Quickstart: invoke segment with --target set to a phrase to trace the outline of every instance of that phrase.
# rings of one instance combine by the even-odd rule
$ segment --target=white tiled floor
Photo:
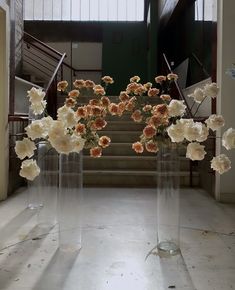
[[[159,257],[155,251],[145,259],[149,252],[156,244],[156,195],[154,189],[120,189],[108,188],[102,189],[92,188],[84,190],[84,197],[83,247],[80,253],[64,253],[58,250],[58,232],[56,226],[49,234],[41,235],[37,240],[37,215],[34,210],[25,209],[26,194],[24,190],[6,201],[0,204],[0,290],[136,290],[161,290],[166,289],[193,290],[226,290],[235,289],[235,205],[218,204],[202,190],[183,189],[181,193],[181,245],[182,255],[167,258]]]

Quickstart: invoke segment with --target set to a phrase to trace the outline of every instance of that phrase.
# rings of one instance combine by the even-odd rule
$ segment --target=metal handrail
[[[175,86],[179,95],[180,99],[184,101],[186,106],[186,110],[188,117],[192,118],[193,116],[193,115],[188,104],[186,99],[181,89],[180,88],[178,82],[176,81],[178,80],[174,81],[175,82]],[[163,58],[167,67],[168,71],[170,72],[168,73],[173,73],[173,72],[170,65],[168,61],[165,53],[163,53]]]
[[[34,41],[38,43],[49,50],[53,52],[59,56],[61,57],[63,54],[64,53],[61,53],[53,48],[49,46],[35,37],[28,33],[24,31],[24,36],[26,36],[33,40]],[[25,37],[24,38],[25,40]]]

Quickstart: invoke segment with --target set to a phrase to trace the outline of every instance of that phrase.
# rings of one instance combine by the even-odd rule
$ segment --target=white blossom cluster
[[[212,114],[209,118],[205,120],[205,123],[200,122],[196,122],[192,119],[186,119],[182,118],[185,113],[186,106],[183,103],[183,101],[172,100],[168,107],[169,109],[170,116],[175,117],[181,117],[181,118],[176,120],[176,122],[171,124],[166,130],[172,142],[181,143],[179,142],[187,141],[189,142],[187,146],[186,157],[194,161],[197,160],[203,160],[206,154],[205,146],[199,143],[206,141],[209,135],[209,130],[216,131],[223,127],[225,125],[225,121],[222,115]],[[218,87],[216,83],[212,83],[206,85],[203,89],[199,88],[196,88],[193,94],[188,97],[193,97],[195,102],[201,104],[203,100],[207,97],[215,98],[218,93]],[[218,172],[222,174],[227,171],[231,168],[231,162],[228,157],[224,154],[220,154],[219,156],[215,157],[211,160],[211,168]],[[228,150],[235,148],[235,129],[231,128],[225,131],[222,137],[222,145]]]
[[[53,120],[50,116],[40,118],[42,119],[33,120],[25,129],[27,137],[20,141],[16,141],[15,150],[18,157],[22,160],[24,159],[33,157],[36,148],[35,143],[41,138],[47,139],[57,152],[67,154],[71,152],[79,152],[83,149],[85,141],[75,130],[71,130],[79,119],[79,118],[71,108],[66,106],[60,107],[57,112],[57,120]],[[39,89],[33,88],[28,93],[34,114],[42,114],[45,108],[46,103],[43,99],[46,94]],[[20,176],[27,178],[28,180],[32,180],[41,173],[35,159],[26,159],[21,164]]]

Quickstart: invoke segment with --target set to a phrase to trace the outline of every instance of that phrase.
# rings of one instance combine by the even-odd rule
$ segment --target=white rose
[[[38,89],[34,87],[32,87],[30,91],[26,92],[28,93],[29,101],[32,103],[41,103],[43,100],[45,96],[45,92],[42,91],[42,89]]]
[[[44,127],[42,122],[40,121],[42,120],[34,120],[36,121],[32,121],[32,123],[25,128],[27,134],[30,139],[34,140],[38,138],[46,137],[47,133],[47,132]]]
[[[19,159],[20,157],[21,161],[23,159],[26,157],[32,157],[36,148],[35,144],[31,140],[27,138],[23,138],[23,140],[21,141],[16,141],[15,150],[16,153]]]
[[[40,174],[40,169],[37,164],[35,160],[29,159],[24,161],[23,161],[21,165],[20,176],[21,176],[27,179],[32,181],[37,176]]]
[[[216,171],[220,173],[218,174],[222,174],[226,172],[231,169],[231,162],[228,157],[224,154],[221,154],[216,157],[214,157],[211,161],[211,168]]]
[[[224,132],[222,139],[222,145],[228,150],[235,148],[235,129],[231,128],[228,129],[228,130]]]
[[[206,123],[208,128],[212,129],[213,131],[217,130],[225,125],[225,121],[222,115],[218,115],[214,114],[210,116],[205,122]]]
[[[52,117],[48,116],[47,117],[43,117],[41,120],[41,122],[44,127],[44,129],[47,133],[48,136],[48,132],[53,124],[54,121],[53,121]]]
[[[50,143],[51,141],[52,143],[54,139],[58,139],[57,138],[66,134],[66,130],[65,130],[63,122],[55,120],[53,120],[50,127],[48,133]]]
[[[32,109],[33,114],[37,115],[41,115],[43,113],[47,103],[44,99],[43,101],[42,101],[39,103],[32,103],[30,106],[31,111]]]
[[[184,135],[184,136],[187,140],[191,142],[191,141],[195,141],[196,140],[200,137],[201,127],[201,123],[197,122],[189,122],[185,124]]]
[[[203,90],[204,90],[204,94],[209,97],[215,98],[218,95],[219,89],[216,83],[209,83],[211,84],[206,84]]]
[[[58,109],[57,112],[57,116],[58,120],[63,122],[65,126],[66,127],[70,128],[74,127],[79,120],[80,119],[76,114],[71,108],[64,105],[64,106]]]
[[[176,123],[177,124],[173,124],[167,128],[167,132],[169,136],[170,137],[172,142],[177,142],[175,143],[182,142],[184,139],[184,124],[180,123],[178,119]]]
[[[198,88],[196,88],[193,93],[194,94],[191,94],[188,96],[193,98],[195,102],[200,103],[204,100],[205,97],[204,92],[202,89]]]
[[[189,143],[187,147],[186,157],[194,161],[197,160],[203,160],[205,156],[206,153],[204,149],[206,147],[196,142],[192,142],[194,143]]]
[[[82,138],[75,135],[73,135],[72,138],[72,142],[74,146],[73,151],[74,152],[78,152],[78,153],[84,148],[85,142],[86,140]]]
[[[169,114],[171,117],[182,116],[185,112],[186,106],[184,105],[184,101],[175,100],[171,100],[170,104],[168,106]]]
[[[199,135],[196,139],[196,141],[201,142],[205,142],[203,141],[207,140],[209,133],[209,129],[204,125],[206,124],[199,123],[201,124],[200,127],[201,127],[199,133]]]
[[[53,146],[58,153],[68,154],[73,151],[75,146],[74,142],[72,142],[72,139],[70,135],[61,135],[51,140],[50,141],[51,145]]]

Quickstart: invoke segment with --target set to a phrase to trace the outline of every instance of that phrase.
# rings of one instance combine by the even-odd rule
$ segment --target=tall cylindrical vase
[[[59,159],[57,151],[52,147],[48,141],[43,140],[39,142],[37,146],[38,156],[37,161],[40,168],[40,174],[38,177],[38,194],[40,198],[42,206],[38,209],[38,225],[40,228],[42,233],[47,233],[56,223],[57,196],[58,187],[58,183]]]
[[[82,152],[78,153],[60,154],[59,161],[59,184],[58,207],[59,237],[59,245],[61,250],[68,251],[78,251],[81,247],[82,239],[81,235],[82,225],[81,221],[82,215],[83,187],[83,179]]]
[[[160,151],[158,152],[157,163],[158,176],[157,181],[157,234],[158,242],[157,244],[158,250],[166,253],[172,255],[177,254],[180,250],[179,227],[179,161],[178,148],[176,144],[172,143],[168,143],[166,144],[162,144]]]

